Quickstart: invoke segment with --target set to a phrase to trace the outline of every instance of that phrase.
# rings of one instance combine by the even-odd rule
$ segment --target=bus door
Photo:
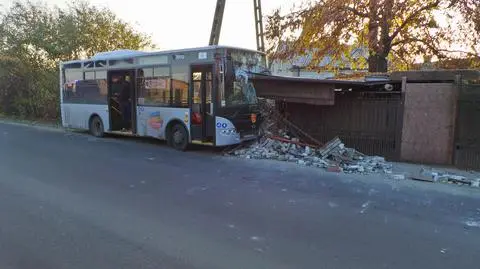
[[[213,91],[213,65],[209,64],[210,65],[191,65],[191,79],[192,91],[190,95],[191,113],[191,132],[192,142],[197,143],[210,144],[214,142],[215,128],[215,122],[213,100],[212,101]]]
[[[121,131],[129,133],[136,133],[136,116],[134,112],[136,107],[135,74],[134,70],[117,70],[113,71],[108,71],[108,86],[109,90],[108,95],[109,103],[108,101],[111,131]],[[127,94],[123,89],[124,87],[129,89]]]

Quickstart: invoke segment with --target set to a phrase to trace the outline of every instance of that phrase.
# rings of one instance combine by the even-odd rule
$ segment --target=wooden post
[[[458,137],[459,127],[458,129],[460,119],[459,112],[461,100],[460,95],[461,95],[462,79],[463,81],[462,75],[459,74],[455,76],[455,82],[453,102],[452,103],[454,113],[452,125],[452,141],[451,146],[452,150],[451,157],[451,162],[455,167],[457,164],[457,150],[459,150],[457,143]]]
[[[400,101],[399,105],[397,109],[397,122],[395,139],[396,147],[396,153],[398,161],[403,159],[402,153],[402,149],[403,141],[402,142],[404,124],[403,119],[404,121],[405,105],[405,101],[407,86],[407,78],[405,75],[403,78],[402,76],[401,92]]]

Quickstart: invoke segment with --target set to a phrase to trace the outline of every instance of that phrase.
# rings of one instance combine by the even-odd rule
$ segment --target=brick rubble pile
[[[435,169],[428,169],[422,168],[419,172],[411,176],[412,179],[431,182],[435,182],[452,184],[472,186],[472,187],[480,188],[480,178],[475,178],[473,173],[471,176],[464,176]]]
[[[364,174],[379,173],[388,174],[392,179],[399,180],[409,179],[430,182],[444,183],[469,186],[479,188],[480,186],[480,178],[462,176],[435,169],[427,169],[423,168],[419,171],[411,173],[392,173],[393,166],[382,157],[376,156],[368,156],[354,149],[345,147],[338,137],[329,142],[321,147],[313,147],[300,143],[296,138],[290,139],[286,135],[283,137],[265,137],[253,144],[230,152],[229,154],[243,158],[250,159],[268,159],[296,163],[302,166],[316,167],[326,169],[332,172],[338,172]]]
[[[374,173],[379,172],[386,173],[390,173],[392,167],[383,157],[373,156],[367,156],[354,149],[348,148],[337,138],[324,145],[323,147],[315,148],[307,145],[303,145],[296,139],[287,142],[288,137],[284,137],[285,140],[276,138],[266,137],[254,144],[240,149],[235,150],[229,154],[249,159],[267,159],[290,162],[296,163],[300,165],[329,169],[333,171],[351,173]]]

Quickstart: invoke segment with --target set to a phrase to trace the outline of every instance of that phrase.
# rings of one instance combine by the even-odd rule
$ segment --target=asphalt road
[[[79,268],[117,269],[124,268],[222,269],[291,268],[313,269],[436,268],[480,268],[480,191],[475,189],[409,182],[394,182],[377,178],[341,176],[317,170],[269,162],[233,159],[219,156],[205,149],[184,153],[175,151],[162,144],[122,138],[95,139],[87,135],[0,123],[0,268],[42,269]]]

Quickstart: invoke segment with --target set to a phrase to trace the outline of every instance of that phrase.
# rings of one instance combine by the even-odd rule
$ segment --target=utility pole
[[[215,12],[214,17],[209,44],[210,45],[218,45],[219,41],[222,24],[225,7],[225,0],[217,0]]]
[[[263,21],[262,15],[261,0],[254,0],[254,10],[255,16],[256,36],[257,50],[263,52],[265,52],[264,36]]]
[[[212,26],[209,44],[210,46],[219,44],[221,30],[224,13],[226,0],[217,0],[215,12]],[[265,52],[264,36],[263,21],[262,15],[261,0],[254,0],[254,8],[255,20],[257,51]]]

